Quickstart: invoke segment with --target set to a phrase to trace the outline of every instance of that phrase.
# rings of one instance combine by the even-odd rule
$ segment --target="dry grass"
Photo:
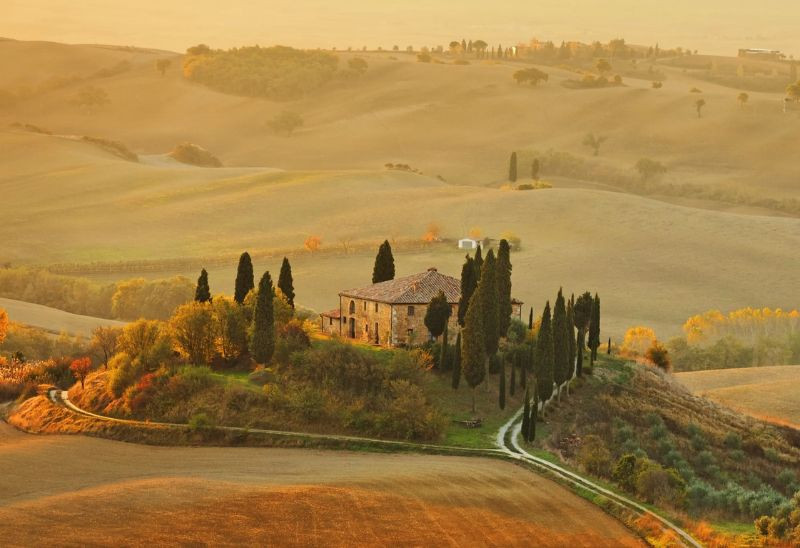
[[[741,412],[772,422],[800,428],[800,366],[768,366],[750,368],[715,370],[679,373],[675,376],[694,393]]]
[[[443,545],[638,546],[642,544],[620,524],[591,504],[559,486],[511,464],[474,458],[243,448],[156,448],[81,437],[24,435],[0,424],[0,468],[16,470],[14,475],[0,476],[0,531],[7,546],[56,541],[60,544],[138,544],[145,534],[151,543],[181,544],[204,543],[230,545],[254,544],[289,545]],[[71,464],[53,467],[55,461]]]
[[[16,323],[39,328],[54,333],[64,332],[89,338],[93,329],[98,326],[123,326],[124,322],[73,314],[45,306],[6,298],[0,298],[0,307],[7,311],[10,319]]]

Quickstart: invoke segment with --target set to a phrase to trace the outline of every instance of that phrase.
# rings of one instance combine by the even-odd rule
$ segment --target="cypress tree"
[[[451,385],[453,390],[457,390],[459,386],[461,377],[461,334],[460,330],[457,336],[452,365],[452,376]]]
[[[461,278],[461,294],[458,309],[458,324],[463,327],[470,299],[477,286],[477,280],[476,269],[473,260],[468,254],[462,267]]]
[[[474,264],[476,275],[476,286],[480,278],[482,273],[482,269],[484,261],[482,254],[482,247],[479,245],[476,250],[474,260]]]
[[[376,256],[372,279],[372,284],[386,281],[393,280],[395,276],[395,265],[391,247],[387,239],[381,245]]]
[[[509,394],[512,398],[515,394],[516,388],[516,372],[519,360],[519,352],[515,352],[512,359],[511,364],[511,372],[509,390]]]
[[[475,412],[475,388],[484,380],[486,373],[486,360],[485,343],[482,308],[481,286],[479,285],[470,301],[463,330],[463,337],[461,345],[461,369],[465,379],[472,390],[472,411]]]
[[[533,330],[534,320],[533,307],[531,307],[530,310],[529,314],[528,327],[529,330]]]
[[[535,441],[536,435],[536,423],[538,419],[538,411],[539,403],[538,396],[536,392],[534,392],[534,400],[531,406],[531,416],[529,422],[529,441],[531,442]]]
[[[499,337],[498,333],[499,315],[497,292],[496,269],[496,262],[493,250],[489,250],[486,259],[483,264],[482,273],[477,292],[481,297],[481,307],[483,318],[484,348],[488,358],[493,356],[497,353],[499,345]]]
[[[505,373],[505,359],[502,358],[500,366],[499,393],[498,399],[499,409],[504,410],[506,402],[506,396]]]
[[[528,345],[524,345],[521,353],[520,354],[520,388],[526,388],[527,383],[527,379],[528,369],[527,364],[530,354],[528,347]]]
[[[503,338],[507,335],[511,320],[512,309],[511,300],[512,284],[511,280],[512,272],[512,265],[510,259],[510,247],[507,239],[501,239],[499,245],[496,266],[497,303],[498,309],[498,333],[499,337]]]
[[[565,301],[562,290],[559,290],[553,311],[552,332],[553,332],[554,380],[557,386],[557,393],[560,400],[562,385],[567,381],[569,368],[569,342],[567,338],[566,314]]]
[[[244,252],[240,257],[238,265],[235,286],[234,300],[239,304],[243,303],[247,295],[254,287],[254,276],[251,258],[248,252]]]
[[[448,302],[444,292],[440,291],[437,295],[433,297],[429,303],[424,319],[424,323],[430,333],[434,338],[438,338],[446,333],[447,325],[452,312],[452,308]]]
[[[586,336],[589,323],[591,317],[592,297],[589,292],[585,292],[577,298],[574,308],[574,324],[577,330],[576,342],[577,356],[577,375],[582,377],[582,370],[584,350],[586,347]]]
[[[279,275],[278,286],[286,298],[289,305],[294,309],[295,305],[294,301],[295,295],[293,284],[293,278],[290,264],[288,259],[284,256]]]
[[[589,347],[591,352],[590,355],[590,365],[594,366],[594,362],[597,358],[597,353],[600,343],[600,301],[599,297],[596,293],[592,302],[591,315],[589,326]]]
[[[509,181],[513,182],[517,182],[517,155],[515,151],[511,153],[509,165]]]
[[[440,369],[443,371],[447,371],[449,367],[448,360],[448,352],[449,348],[448,339],[448,327],[446,322],[445,326],[442,339],[440,351],[439,362]]]
[[[541,326],[539,332],[537,341],[536,370],[536,390],[542,402],[547,402],[552,397],[554,377],[554,342],[551,321],[550,305],[548,301],[543,312]]]
[[[531,178],[534,180],[538,181],[539,179],[540,164],[538,158],[537,158],[533,160],[531,167]]]
[[[610,336],[608,340],[607,353],[609,355],[611,355],[611,338]]]
[[[255,361],[260,364],[267,364],[272,358],[275,348],[275,334],[273,300],[274,296],[274,288],[270,274],[267,270],[262,277],[259,283],[258,293],[255,304],[252,323],[251,352]]]
[[[523,438],[526,442],[529,441],[529,431],[530,409],[529,393],[529,389],[526,388],[524,399],[523,413],[521,431]]]
[[[195,295],[195,301],[200,303],[211,302],[212,298],[210,292],[209,284],[208,279],[208,275],[207,271],[203,268],[197,282],[196,290]]]
[[[569,347],[568,380],[570,380],[575,376],[576,344],[576,340],[574,324],[574,295],[572,295],[567,307],[567,316],[566,327],[567,331],[566,336]]]

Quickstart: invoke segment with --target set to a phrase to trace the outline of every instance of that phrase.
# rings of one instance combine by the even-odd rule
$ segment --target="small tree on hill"
[[[600,149],[601,145],[607,140],[607,136],[600,136],[593,133],[588,133],[584,138],[583,145],[588,147],[592,149],[594,156],[598,156]]]
[[[703,117],[702,116],[702,110],[706,105],[706,101],[703,99],[699,99],[695,101],[695,106],[698,117],[699,118]]]
[[[395,264],[390,243],[386,239],[379,248],[374,265],[372,279],[372,283],[378,283],[386,281],[393,280],[395,276]]]
[[[203,268],[199,277],[197,283],[195,294],[195,301],[200,303],[211,302],[212,298],[210,292],[209,284],[208,279],[208,275],[207,271]]]
[[[539,180],[540,164],[539,159],[537,158],[533,160],[531,167],[531,177],[532,179],[537,181]]]
[[[368,68],[368,64],[363,58],[359,57],[354,57],[348,61],[348,67],[355,72],[360,75],[366,72]]]
[[[166,71],[171,65],[171,59],[159,59],[155,61],[156,70],[160,73],[162,77],[165,76]]]
[[[642,182],[646,182],[663,174],[666,173],[667,169],[662,163],[648,158],[642,158],[636,162],[635,168],[638,172],[641,178]]]
[[[513,182],[517,182],[517,156],[516,152],[512,152],[510,157],[509,168],[509,181]]]
[[[270,272],[266,271],[260,281],[256,298],[251,331],[251,340],[250,349],[254,360],[260,364],[267,364],[272,358],[275,348],[275,333],[273,300],[275,296]]]
[[[612,66],[606,59],[601,59],[597,61],[595,66],[598,71],[601,75],[604,75],[612,70]]]
[[[645,354],[646,359],[656,366],[666,371],[671,370],[671,362],[667,348],[658,341],[655,340]]]
[[[268,126],[276,133],[282,134],[289,138],[295,131],[304,125],[304,119],[297,113],[289,111],[283,111],[268,122]]]
[[[590,363],[593,367],[594,362],[597,358],[597,353],[600,343],[600,301],[599,297],[596,293],[592,302],[591,316],[589,328],[589,347],[591,351]]]
[[[250,291],[254,288],[254,276],[251,258],[248,252],[244,252],[240,257],[237,269],[237,275],[235,285],[234,300],[240,304],[244,303],[245,298]]]
[[[213,356],[214,350],[215,337],[212,308],[208,302],[190,302],[177,308],[169,322],[170,331],[177,347],[182,355],[186,356],[192,365],[201,366],[208,365]]]
[[[104,89],[89,85],[81,89],[74,98],[72,102],[83,109],[88,113],[92,113],[97,109],[111,103],[108,93]]]
[[[295,305],[294,301],[295,295],[292,272],[290,263],[287,257],[284,257],[282,263],[279,276],[278,287],[286,298],[289,305],[294,309]]]
[[[474,291],[477,286],[477,282],[476,269],[473,260],[468,254],[462,267],[460,286],[461,292],[458,308],[458,323],[463,327],[470,300]]]
[[[745,92],[740,92],[737,97],[737,101],[739,102],[741,108],[744,108],[749,99],[749,95]]]
[[[461,332],[459,331],[454,349],[454,353],[452,361],[452,369],[451,386],[453,390],[457,390],[460,384],[461,374],[461,347],[462,345]]]
[[[440,291],[437,295],[432,298],[428,306],[424,319],[424,323],[433,337],[437,339],[445,333],[452,310],[443,291]]]
[[[108,368],[108,359],[116,353],[118,339],[121,333],[121,329],[109,326],[97,326],[92,332],[92,338],[90,343],[91,347],[99,351],[103,354],[103,363],[105,368]],[[4,311],[0,310],[0,343],[2,343],[3,333],[2,318]]]
[[[304,242],[304,248],[309,251],[312,255],[320,249],[322,244],[322,241],[320,237],[315,235],[310,235],[312,236],[308,236]]]
[[[91,370],[91,359],[88,357],[84,357],[73,360],[70,365],[70,370],[76,378],[81,384],[81,389],[84,389],[85,380]]]

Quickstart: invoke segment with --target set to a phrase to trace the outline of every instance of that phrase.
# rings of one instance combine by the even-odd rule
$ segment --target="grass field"
[[[800,366],[767,366],[741,369],[730,369],[677,373],[675,377],[694,393],[704,396],[716,402],[741,412],[773,422],[800,427]]]
[[[73,314],[56,309],[36,304],[4,298],[0,298],[0,308],[6,310],[11,321],[29,326],[40,328],[55,334],[65,332],[73,335],[90,336],[93,329],[98,326],[124,326],[124,322]]]
[[[481,459],[395,454],[370,454],[305,450],[234,448],[158,448],[72,436],[29,436],[0,423],[0,466],[16,473],[0,477],[0,530],[9,546],[55,541],[60,544],[124,544],[146,533],[150,542],[231,544],[328,545],[442,545],[637,546],[642,545],[623,526],[596,507],[557,485],[511,464]],[[69,471],[51,465],[55,459],[70,462]]]
[[[371,67],[361,80],[342,82],[289,104],[217,93],[182,79],[177,55],[163,79],[152,64],[167,53],[35,42],[0,41],[0,88],[34,87],[52,77],[86,76],[125,59],[132,69],[112,77],[85,80],[108,90],[112,104],[90,115],[69,104],[81,82],[37,93],[14,106],[0,109],[0,128],[16,120],[52,129],[54,136],[0,129],[0,189],[8,206],[0,232],[3,262],[38,264],[173,260],[186,265],[143,274],[158,277],[176,272],[194,278],[202,265],[209,268],[213,292],[231,292],[236,258],[245,248],[256,256],[256,269],[276,269],[284,251],[292,256],[299,303],[318,310],[334,307],[338,290],[369,283],[375,244],[386,238],[397,242],[397,274],[409,274],[433,266],[457,276],[464,256],[451,242],[476,227],[492,238],[511,230],[523,240],[515,258],[514,295],[539,310],[562,284],[567,291],[598,291],[604,298],[604,328],[616,339],[632,324],[652,325],[662,339],[677,333],[684,319],[702,309],[793,305],[797,277],[792,265],[800,240],[800,219],[765,215],[763,210],[684,198],[645,198],[590,181],[557,178],[554,189],[525,192],[503,190],[510,150],[562,150],[594,162],[581,140],[589,130],[609,136],[597,162],[629,174],[639,157],[652,157],[669,166],[666,182],[724,185],[778,198],[796,195],[799,170],[791,149],[798,116],[776,112],[780,94],[753,93],[746,110],[736,105],[736,90],[700,82],[678,68],[658,67],[669,74],[661,90],[651,90],[647,80],[632,80],[623,88],[568,90],[559,84],[575,73],[549,66],[550,83],[535,89],[514,84],[511,74],[521,65],[504,61],[463,66],[416,63],[411,56],[365,53]],[[227,167],[215,169],[189,167],[164,160],[163,155],[182,140],[196,142],[220,157]],[[135,164],[63,135],[89,135],[121,140],[143,158]],[[306,125],[291,138],[274,135],[265,127],[269,118],[287,108],[303,115]],[[430,222],[438,223],[447,242],[426,248],[400,244],[419,241]],[[688,88],[697,84],[709,105],[703,119],[696,118]],[[321,236],[323,252],[311,257],[302,248],[306,236]],[[406,162],[426,175],[383,170],[385,162]],[[122,279],[141,274],[132,266],[107,278]],[[528,167],[520,165],[521,180],[526,180]],[[771,279],[771,284],[753,284],[753,279]]]

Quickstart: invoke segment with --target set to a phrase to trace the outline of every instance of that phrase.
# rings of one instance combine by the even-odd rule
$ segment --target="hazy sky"
[[[558,41],[564,39],[603,40],[621,36],[633,43],[648,44],[658,41],[665,46],[682,46],[710,53],[732,53],[739,47],[774,47],[792,54],[800,54],[800,36],[795,27],[800,17],[800,4],[795,0],[605,0],[505,0],[497,3],[484,0],[331,0],[0,0],[0,36],[77,43],[101,43],[146,46],[182,51],[189,45],[204,42],[215,47],[278,43],[302,47],[392,46],[445,44],[452,38],[471,37],[510,44],[536,37]]]

